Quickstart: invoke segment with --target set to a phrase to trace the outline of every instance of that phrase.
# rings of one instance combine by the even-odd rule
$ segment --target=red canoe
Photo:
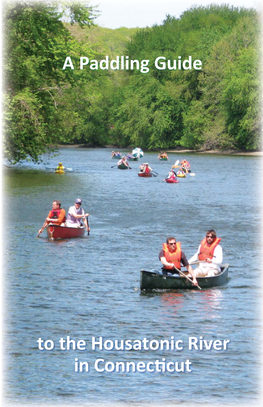
[[[68,227],[64,226],[53,225],[49,225],[47,228],[47,232],[49,240],[50,239],[64,239],[80,237],[84,236],[85,231],[85,227],[84,226],[77,228]]]
[[[152,177],[152,173],[151,172],[147,173],[143,172],[139,172],[138,175],[140,177]]]
[[[168,183],[177,183],[180,182],[176,179],[166,179],[164,180]]]

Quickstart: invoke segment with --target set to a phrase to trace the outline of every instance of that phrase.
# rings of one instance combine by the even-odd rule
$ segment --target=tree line
[[[4,49],[3,53],[4,75],[4,155],[12,162],[28,159],[38,162],[44,153],[54,145],[64,143],[83,143],[87,145],[102,146],[111,144],[119,147],[138,146],[144,149],[165,149],[181,147],[192,149],[232,149],[255,150],[262,148],[260,129],[260,17],[256,10],[224,6],[194,7],[186,11],[178,18],[168,15],[161,25],[139,29],[107,30],[94,26],[96,11],[94,7],[76,3],[35,3],[18,1],[6,5],[4,13]],[[62,69],[66,56],[70,55],[78,66],[80,56],[87,56],[91,59],[102,60],[107,55],[114,58],[122,52],[131,59],[141,60],[149,58],[149,73],[143,73],[135,69],[126,71]],[[185,59],[202,60],[202,70],[158,70],[153,66],[155,58],[162,56],[168,60]],[[66,12],[70,23],[63,22],[63,16]]]

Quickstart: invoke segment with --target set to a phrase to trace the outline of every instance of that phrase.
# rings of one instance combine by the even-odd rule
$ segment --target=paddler
[[[182,163],[180,163],[182,168],[184,172],[188,173],[190,169],[190,163],[185,159],[180,162]]]
[[[185,173],[182,167],[180,167],[176,174],[177,175],[185,175]]]
[[[65,168],[61,162],[60,162],[56,168],[56,171],[64,171],[65,169]]]
[[[67,215],[66,226],[69,227],[78,227],[82,226],[82,220],[84,224],[88,233],[89,233],[90,229],[87,219],[88,216],[89,218],[89,213],[85,213],[84,209],[82,208],[81,207],[82,201],[80,198],[76,198],[74,206],[70,207]]]
[[[39,236],[47,226],[51,223],[59,226],[64,224],[63,223],[66,221],[65,213],[66,214],[64,209],[61,208],[61,202],[57,200],[54,200],[52,204],[52,209],[49,213],[41,229],[39,230],[37,238]]]
[[[180,275],[179,270],[181,270],[181,264],[186,267],[188,273],[192,276],[193,284],[198,285],[194,272],[187,259],[184,253],[181,249],[181,243],[176,241],[175,237],[168,237],[165,244],[163,242],[163,248],[159,255],[159,259],[163,265],[163,273],[166,274],[168,273]]]
[[[169,173],[168,172],[168,176],[164,179],[168,180],[166,179],[176,180],[177,178],[176,173],[172,168]]]
[[[206,236],[201,242],[195,255],[191,257],[189,261],[190,265],[196,262],[199,262],[199,266],[194,270],[195,277],[213,276],[220,273],[221,269],[220,267],[223,261],[223,252],[222,248],[219,244],[222,238],[216,238],[216,233],[213,229],[206,231]]]
[[[140,168],[140,172],[142,172],[148,174],[152,171],[152,169],[149,165],[148,163],[143,163],[145,164],[140,165],[139,170]]]
[[[131,169],[131,168],[128,162],[127,161],[126,157],[124,155],[121,159],[121,161],[120,159],[117,165],[118,165],[118,166],[122,164],[126,165],[127,167]]]

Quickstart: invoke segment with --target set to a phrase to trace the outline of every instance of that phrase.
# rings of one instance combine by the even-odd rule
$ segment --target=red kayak
[[[84,236],[85,231],[85,227],[83,226],[76,228],[63,226],[53,225],[48,225],[47,230],[48,238],[53,240],[54,239],[64,239],[80,237]]]
[[[143,172],[139,172],[138,175],[140,177],[152,177],[152,173],[151,172],[147,173]]]
[[[176,179],[166,179],[164,180],[168,183],[177,183],[180,182]]]

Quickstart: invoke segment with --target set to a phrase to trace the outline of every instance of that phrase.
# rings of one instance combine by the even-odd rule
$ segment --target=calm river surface
[[[6,403],[83,405],[87,404],[172,405],[257,404],[261,396],[261,359],[260,355],[262,324],[260,307],[262,296],[262,246],[261,229],[262,201],[261,186],[262,174],[261,157],[184,154],[169,154],[169,162],[158,162],[156,153],[148,153],[138,162],[130,162],[132,170],[123,171],[116,169],[117,160],[111,160],[111,149],[61,148],[57,157],[46,157],[42,165],[25,164],[4,170],[4,231],[3,236],[4,290],[4,389]],[[169,234],[177,238],[188,258],[195,253],[201,240],[209,228],[214,228],[221,239],[225,262],[230,264],[229,279],[225,286],[211,289],[170,292],[141,293],[139,287],[140,269],[160,268],[158,256],[162,244]],[[90,235],[83,238],[53,242],[48,240],[45,233],[37,240],[36,235],[50,209],[53,199],[60,199],[66,212],[77,197],[82,198],[85,211],[89,212]],[[143,350],[92,349],[92,337],[109,341],[122,340],[141,341],[182,340],[183,350]],[[191,372],[126,372],[112,370],[117,362],[156,362],[191,362]],[[174,161],[188,158],[194,175],[182,180],[177,184],[165,184],[163,180]],[[226,350],[189,350],[189,337],[230,341]],[[59,339],[69,337],[77,342],[83,340],[86,344],[86,350],[60,350]],[[142,179],[137,176],[140,162],[146,162],[159,173],[157,177]],[[72,170],[63,175],[55,175],[49,168],[55,167],[59,161]],[[38,338],[55,342],[52,350],[38,350]],[[90,371],[74,372],[77,362],[87,362]],[[103,359],[99,366],[95,368],[98,359]]]

